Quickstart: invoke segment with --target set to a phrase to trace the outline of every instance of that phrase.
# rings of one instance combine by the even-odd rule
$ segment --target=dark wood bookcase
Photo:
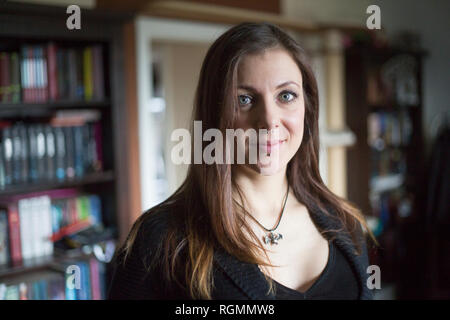
[[[126,206],[124,202],[127,195],[126,184],[126,155],[121,150],[126,142],[123,133],[126,129],[126,109],[124,75],[123,36],[123,25],[132,19],[130,14],[108,12],[104,10],[93,10],[81,9],[81,30],[68,30],[66,26],[66,7],[61,7],[1,2],[0,7],[0,50],[17,49],[23,44],[45,44],[51,41],[57,44],[72,46],[101,45],[103,50],[105,98],[100,101],[58,101],[42,103],[0,103],[0,120],[9,119],[16,121],[25,121],[29,118],[44,116],[58,110],[69,109],[94,109],[100,111],[101,115],[102,134],[103,170],[77,179],[66,180],[59,182],[45,182],[10,185],[0,190],[0,197],[4,197],[61,188],[75,188],[82,192],[95,193],[101,195],[103,222],[111,237],[117,240],[119,236],[121,216]],[[6,278],[29,273],[49,267],[61,258],[48,257],[26,265],[0,268],[0,282]]]
[[[388,48],[375,48],[368,45],[356,45],[346,49],[345,56],[346,90],[346,120],[349,127],[356,135],[357,143],[348,149],[347,157],[348,187],[348,198],[357,205],[368,218],[375,223],[373,230],[381,247],[370,249],[370,263],[380,265],[382,286],[394,285],[396,298],[417,298],[424,297],[425,265],[426,256],[424,219],[425,183],[425,155],[422,122],[423,113],[422,96],[422,64],[426,54],[422,51]]]

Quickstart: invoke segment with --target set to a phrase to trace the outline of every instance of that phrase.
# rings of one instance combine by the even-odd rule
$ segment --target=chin
[[[284,166],[281,166],[280,161],[276,160],[270,160],[269,163],[265,164],[259,162],[251,168],[256,171],[260,174],[264,176],[269,176],[277,174],[282,168]]]

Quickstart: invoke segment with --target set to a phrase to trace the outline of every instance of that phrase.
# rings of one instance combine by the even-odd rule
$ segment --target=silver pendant
[[[278,244],[278,240],[282,239],[283,238],[282,234],[273,232],[272,231],[263,237],[263,239],[265,244],[266,244],[270,243],[271,245],[276,244]]]

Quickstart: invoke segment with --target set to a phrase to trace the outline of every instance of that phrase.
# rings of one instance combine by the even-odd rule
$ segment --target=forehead
[[[243,85],[251,86],[257,89],[260,88],[273,88],[282,83],[288,81],[294,81],[301,85],[302,81],[302,77],[301,72],[297,64],[290,54],[286,50],[278,48],[269,49],[257,54],[248,54],[243,57],[239,63],[237,71],[238,75],[238,86]]]

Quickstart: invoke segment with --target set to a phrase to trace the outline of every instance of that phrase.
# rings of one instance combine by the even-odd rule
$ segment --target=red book
[[[13,263],[21,262],[22,258],[21,249],[20,226],[20,222],[17,205],[18,204],[14,203],[8,205],[8,216],[10,243],[10,249],[11,259]]]
[[[99,274],[99,269],[98,265],[99,263],[95,258],[91,258],[89,263],[90,265],[91,284],[92,294],[92,300],[101,300],[101,292]]]
[[[49,99],[53,101],[57,100],[58,98],[58,87],[57,70],[56,45],[52,42],[48,44],[47,49],[47,61],[48,79]]]
[[[68,202],[69,209],[70,215],[70,220],[69,220],[71,224],[74,224],[79,221],[78,218],[78,213],[76,203],[76,198],[71,198],[67,200]]]
[[[55,242],[59,240],[68,235],[70,235],[76,233],[89,227],[92,225],[92,221],[90,217],[89,218],[72,223],[61,228],[58,232],[54,233],[51,237],[51,241]]]

